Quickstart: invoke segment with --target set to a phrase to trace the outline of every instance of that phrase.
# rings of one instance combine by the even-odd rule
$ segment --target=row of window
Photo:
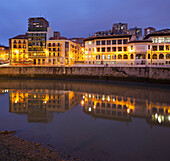
[[[50,51],[61,51],[60,48],[57,48],[58,49],[56,50],[56,48],[49,48],[48,50]]]
[[[160,46],[154,46],[152,47],[153,51],[164,51],[164,49],[166,49],[167,51],[170,50],[170,45],[166,45],[166,47],[164,48],[164,46],[162,45],[158,45]]]
[[[45,36],[47,34],[43,33],[28,33],[28,36]]]
[[[164,43],[170,42],[170,37],[164,38],[160,38],[162,37],[158,38],[153,38],[152,41],[154,43],[163,43],[166,42]]]
[[[28,38],[29,41],[36,40],[40,40],[45,41],[45,38],[41,38],[37,37],[38,38],[32,37],[34,38]]]
[[[49,57],[54,56],[52,57],[58,56],[59,58],[60,54],[61,53],[49,53]]]
[[[54,46],[60,46],[60,43],[48,43],[48,45],[49,47]]]
[[[148,54],[148,59],[152,59],[150,58],[155,59],[159,59],[157,58],[161,59],[165,59],[163,58],[170,59],[170,54],[166,54],[165,56],[162,54],[153,54],[151,58],[151,54]]]
[[[23,41],[19,40],[18,41],[16,40],[15,39],[13,43],[17,44],[16,43],[22,44],[20,43],[26,44],[26,41],[24,39]]]
[[[18,45],[13,45],[13,48],[22,48],[26,49],[26,45],[20,45],[16,46]]]
[[[109,47],[105,48],[101,47],[103,48],[96,48],[96,52],[118,52],[116,51],[120,52],[123,51],[127,51],[127,47],[122,47],[124,48],[120,47],[111,47],[113,48]],[[111,51],[111,49],[112,49],[112,50]]]
[[[108,40],[96,41],[96,45],[110,45],[113,44],[111,45],[118,44],[128,44],[128,39],[120,39],[116,40]]]

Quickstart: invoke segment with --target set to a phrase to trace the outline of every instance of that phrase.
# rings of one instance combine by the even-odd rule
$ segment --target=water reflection
[[[132,120],[132,118],[141,118],[145,119],[150,126],[156,125],[163,126],[170,126],[170,105],[168,101],[168,103],[164,102],[151,101],[147,99],[139,99],[139,98],[117,95],[111,95],[91,93],[87,93],[81,92],[60,90],[40,89],[19,90],[17,89],[1,89],[1,94],[9,92],[9,112],[13,113],[22,114],[28,114],[28,122],[39,122],[48,123],[53,120],[53,112],[61,113],[71,110],[75,106],[79,104],[83,107],[83,112],[92,117],[96,119],[106,119],[118,121],[123,121],[127,123],[127,126]]]
[[[81,103],[84,107],[83,111],[87,114],[95,118],[95,119],[99,118],[106,119],[110,119],[120,121],[124,121],[128,123],[129,122],[133,120],[130,118],[142,118],[146,119],[147,123],[151,125],[155,125],[166,126],[170,126],[170,104],[162,103],[153,103],[152,101],[139,99],[132,98],[113,95],[103,95],[97,94],[87,93],[83,95],[83,99]]]
[[[51,90],[40,89],[32,90],[11,90],[13,89],[9,90],[9,112],[15,113],[22,114],[26,113],[28,116],[28,122],[42,122],[47,123],[52,121],[53,119],[53,112],[57,112],[57,113],[69,111],[71,109],[80,102],[81,98],[81,95],[74,93],[76,92],[71,91]]]

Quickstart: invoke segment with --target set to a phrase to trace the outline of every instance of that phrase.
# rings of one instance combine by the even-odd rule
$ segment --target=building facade
[[[1,45],[0,46],[0,62],[9,62],[9,47]]]
[[[148,65],[170,65],[170,32],[156,32],[152,33],[146,36],[144,39],[151,40],[152,42],[150,46],[148,46],[147,59]]]
[[[27,35],[19,35],[10,39],[9,40],[10,56],[10,63],[13,65],[31,65],[32,63],[30,59],[28,57],[28,40]]]
[[[47,59],[46,63],[49,65],[73,65],[77,60],[78,62],[80,58],[79,57],[81,53],[81,48],[80,44],[74,42],[66,38],[62,37],[59,38],[51,37],[50,40],[47,41]]]
[[[28,30],[27,34],[28,38],[28,55],[29,59],[31,59],[33,64],[36,65],[45,65],[46,59],[46,55],[47,41],[51,36],[52,38],[54,33],[52,28],[50,27],[49,26],[49,22],[45,19],[42,17],[38,17],[36,18],[29,18]]]
[[[128,63],[127,59],[130,59],[128,45],[129,40],[130,42],[131,35],[123,34],[119,34],[121,35],[102,36],[95,36],[85,39],[85,63],[88,64],[112,64],[117,65],[122,64],[126,65]]]

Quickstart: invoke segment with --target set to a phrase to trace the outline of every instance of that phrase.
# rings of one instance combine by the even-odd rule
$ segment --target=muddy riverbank
[[[14,135],[15,132],[13,132],[1,131],[0,134],[0,160],[6,161],[10,160],[11,161],[15,160],[24,161],[30,160],[35,161],[37,160],[42,161],[65,161],[70,160],[68,161],[78,160],[74,157],[70,157],[72,156],[69,154],[64,154],[61,152],[56,151],[52,145],[46,145],[50,147],[51,148],[46,147],[44,144],[27,141]]]

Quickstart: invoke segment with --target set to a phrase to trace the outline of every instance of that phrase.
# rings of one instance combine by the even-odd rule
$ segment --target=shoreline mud
[[[6,161],[10,160],[11,161],[15,160],[24,161],[30,161],[28,160],[37,161],[65,161],[69,160],[70,161],[79,160],[74,157],[73,157],[69,154],[64,154],[61,152],[56,151],[52,145],[47,144],[48,148],[42,143],[37,143],[25,140],[16,136],[15,135],[15,131],[0,131],[0,157],[1,155],[0,160]]]

